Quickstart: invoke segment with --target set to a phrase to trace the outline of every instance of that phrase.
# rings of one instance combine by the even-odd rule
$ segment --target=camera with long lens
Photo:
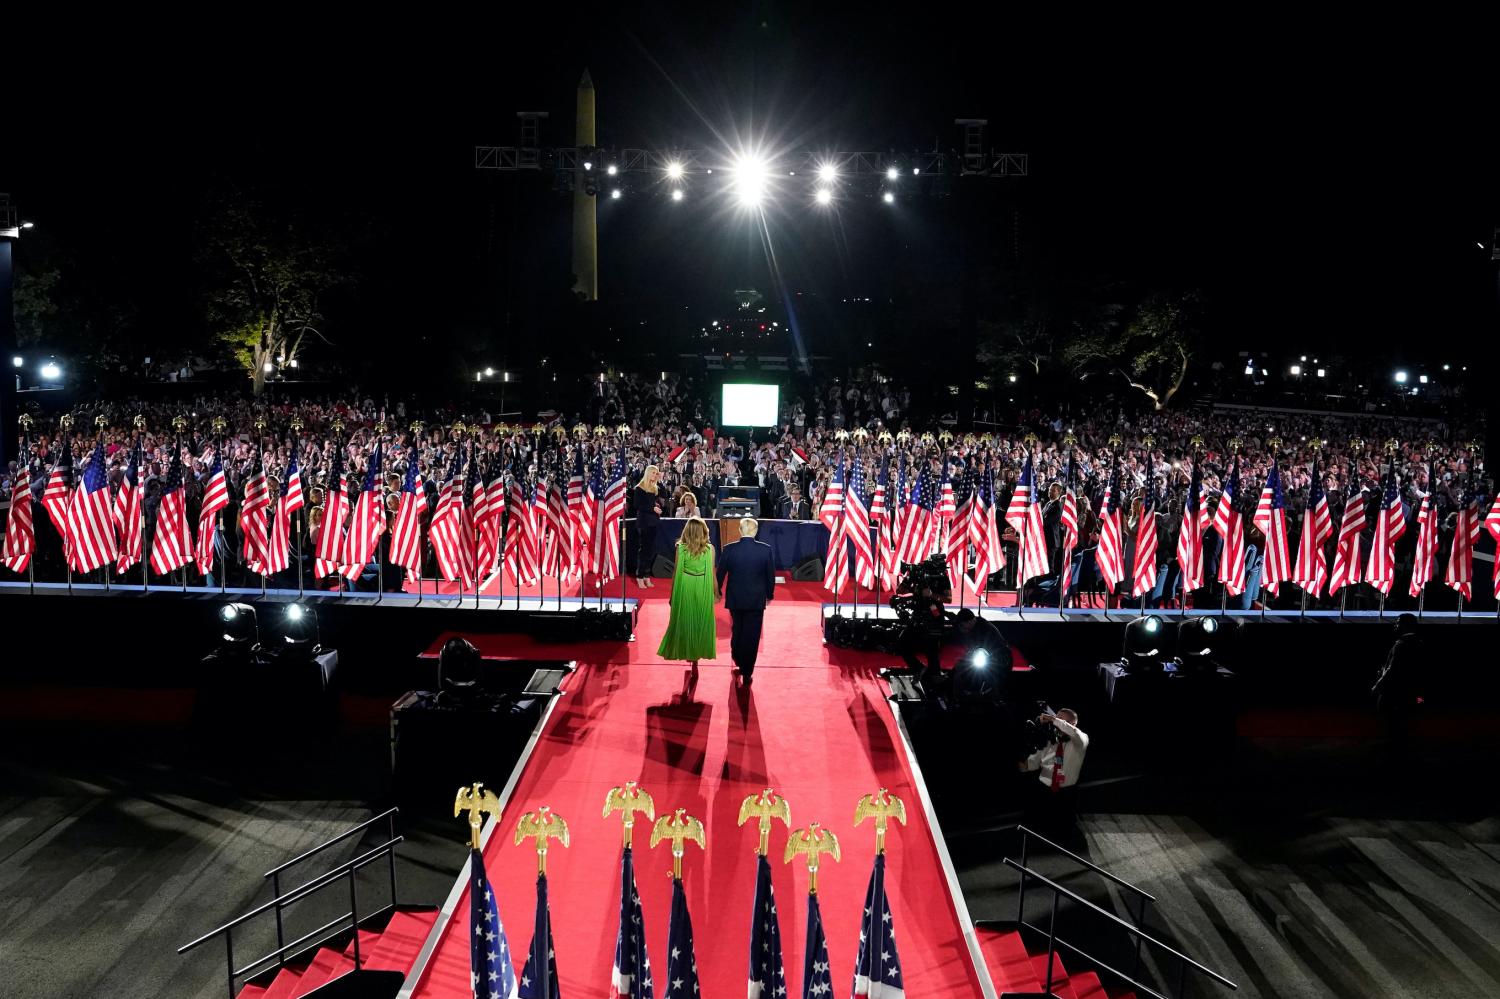
[[[1043,700],[1034,701],[1033,709],[1022,725],[1022,742],[1028,752],[1034,752],[1051,744],[1058,735],[1057,730],[1051,722],[1043,722],[1038,719],[1042,715],[1056,715],[1055,710]]]
[[[921,562],[913,563],[901,563],[896,595],[890,598],[889,604],[895,610],[902,621],[909,623],[921,617],[931,616],[935,609],[939,618],[951,588],[948,578],[946,554],[938,553]]]

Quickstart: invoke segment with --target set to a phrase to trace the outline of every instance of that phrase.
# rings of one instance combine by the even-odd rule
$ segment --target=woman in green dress
[[[670,603],[669,623],[658,649],[658,655],[668,660],[687,660],[695,671],[700,659],[714,659],[716,652],[715,589],[714,553],[710,544],[707,524],[697,516],[688,519],[678,542]]]

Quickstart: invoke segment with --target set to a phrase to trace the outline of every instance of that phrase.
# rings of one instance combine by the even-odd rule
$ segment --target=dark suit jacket
[[[726,608],[730,610],[763,610],[769,600],[774,599],[775,570],[773,551],[769,545],[750,538],[743,538],[723,548],[717,563],[717,575],[719,586],[724,591]],[[724,582],[727,573],[728,577],[727,589]]]

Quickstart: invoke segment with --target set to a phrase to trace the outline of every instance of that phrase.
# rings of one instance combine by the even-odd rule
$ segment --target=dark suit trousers
[[[731,650],[732,660],[745,676],[751,676],[756,663],[760,642],[764,610],[736,610],[730,609],[732,626],[731,635]]]

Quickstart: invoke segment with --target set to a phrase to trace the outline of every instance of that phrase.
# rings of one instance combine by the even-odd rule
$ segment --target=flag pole
[[[304,597],[304,585],[303,544],[301,525],[300,510],[293,513],[293,532],[296,537],[297,545],[297,560],[298,592],[299,600]]]
[[[626,526],[623,516],[620,521],[620,543],[622,570],[619,574],[620,578],[621,594],[621,612],[624,613],[626,608],[626,575],[623,571],[623,554],[625,550],[626,540]]]

